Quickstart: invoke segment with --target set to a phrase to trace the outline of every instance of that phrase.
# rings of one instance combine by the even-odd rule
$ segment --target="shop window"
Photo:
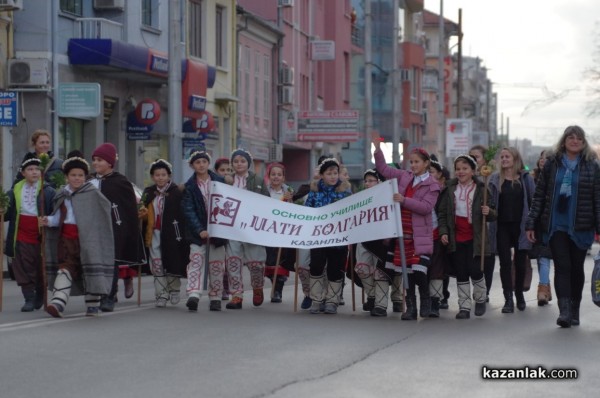
[[[59,118],[59,140],[58,157],[64,159],[69,152],[75,150],[83,151],[83,145],[84,121],[80,119],[68,118]]]

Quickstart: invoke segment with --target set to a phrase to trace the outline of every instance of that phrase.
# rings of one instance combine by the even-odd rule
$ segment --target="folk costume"
[[[49,159],[45,167],[43,172],[44,178],[45,183],[49,184],[53,189],[57,189],[54,176],[59,173],[62,174],[62,166],[63,160],[56,157],[52,151],[48,151],[47,154]],[[38,158],[39,160],[39,155],[35,152],[27,152],[23,158],[22,163],[29,159],[34,158]],[[16,177],[13,183],[13,187],[17,183],[23,180],[23,175],[19,172]]]
[[[10,205],[7,210],[5,221],[9,222],[8,234],[6,239],[5,254],[13,259],[13,269],[16,282],[21,288],[25,303],[21,309],[22,312],[29,312],[43,307],[44,289],[41,267],[42,263],[41,252],[41,235],[38,223],[38,217],[51,212],[55,190],[47,183],[42,183],[41,179],[32,185],[22,178],[8,193]],[[40,167],[41,162],[33,153],[26,157],[21,165],[21,170],[31,166]]]
[[[156,307],[165,307],[168,300],[174,305],[178,303],[180,299],[181,278],[186,276],[186,268],[189,255],[189,243],[184,239],[185,231],[185,219],[182,206],[183,192],[183,186],[178,186],[170,181],[167,185],[161,189],[156,184],[145,188],[142,197],[143,204],[147,211],[143,228],[145,245],[149,251],[150,269],[154,277]],[[171,165],[162,158],[153,163],[150,169],[151,175],[156,168],[166,168],[171,175]]]

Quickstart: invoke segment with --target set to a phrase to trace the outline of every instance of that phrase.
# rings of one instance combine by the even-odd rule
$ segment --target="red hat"
[[[93,152],[92,157],[98,157],[108,162],[113,168],[118,158],[117,155],[117,150],[115,146],[111,143],[104,143],[97,147]]]

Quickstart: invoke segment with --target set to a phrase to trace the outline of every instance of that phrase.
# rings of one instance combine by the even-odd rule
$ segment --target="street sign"
[[[97,83],[60,83],[58,89],[58,115],[62,117],[96,117],[100,115],[101,109],[101,96],[100,85]]]
[[[0,126],[17,126],[18,124],[17,117],[18,119],[18,93],[10,91],[4,91],[0,93]]]
[[[313,142],[317,141],[328,142],[354,142],[358,140],[359,136],[359,112],[354,110],[335,110],[331,111],[300,111],[297,115],[297,137],[298,141],[309,141]]]

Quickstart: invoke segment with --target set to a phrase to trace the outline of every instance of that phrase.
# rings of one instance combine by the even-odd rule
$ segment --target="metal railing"
[[[104,39],[123,40],[124,34],[123,24],[102,18],[78,18],[76,21],[76,34],[78,38],[87,39]]]

